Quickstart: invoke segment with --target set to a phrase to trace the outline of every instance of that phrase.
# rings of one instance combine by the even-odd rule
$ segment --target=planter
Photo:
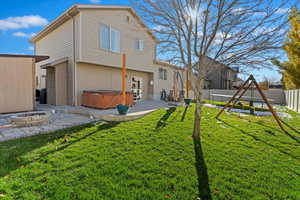
[[[128,105],[120,104],[118,106],[117,104],[117,109],[120,115],[126,115],[128,111],[129,107]]]
[[[185,98],[184,101],[187,106],[189,106],[192,100],[193,99]]]
[[[47,122],[50,120],[50,113],[46,112],[27,112],[29,113],[22,114],[18,114],[14,116],[10,117],[10,119],[13,125],[14,125],[17,127],[26,127],[37,126]]]

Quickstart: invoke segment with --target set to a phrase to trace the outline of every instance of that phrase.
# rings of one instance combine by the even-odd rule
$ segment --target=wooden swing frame
[[[280,119],[270,103],[261,89],[259,85],[253,75],[250,75],[249,77],[244,83],[232,97],[225,105],[222,109],[217,115],[216,118],[218,119],[220,115],[224,112],[226,108],[229,108],[229,111],[243,96],[252,85],[254,85],[258,91],[260,95],[264,101],[267,105],[274,118],[281,129],[281,130],[285,131]],[[233,103],[231,106],[229,105],[232,103]],[[235,97],[239,96],[238,97],[238,98]]]

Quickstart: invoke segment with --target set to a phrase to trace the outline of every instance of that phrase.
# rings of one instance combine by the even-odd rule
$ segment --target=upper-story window
[[[143,51],[144,49],[144,40],[136,40],[135,45],[136,50]]]
[[[100,47],[103,49],[108,50],[114,52],[120,53],[120,31],[117,30],[110,27],[106,25],[101,25],[100,30]]]
[[[167,80],[167,70],[162,68],[159,68],[159,79],[162,80]]]

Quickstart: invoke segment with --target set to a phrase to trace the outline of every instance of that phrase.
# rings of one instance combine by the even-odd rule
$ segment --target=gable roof
[[[158,60],[156,58],[153,62],[155,63],[153,64],[161,65],[162,66],[169,67],[179,70],[183,71],[187,70],[183,67],[178,66],[167,62],[162,60]]]
[[[229,70],[234,71],[232,72],[237,72],[238,74],[238,71],[225,64],[218,61],[208,56],[206,56],[204,57],[211,61],[215,63],[216,64],[218,64],[224,67]]]
[[[138,21],[143,28],[145,28],[150,37],[157,42],[158,42],[158,40],[151,31],[150,28],[145,25],[142,20],[137,14],[133,8],[129,6],[125,6],[107,5],[103,5],[83,4],[75,4],[54,20],[50,23],[36,35],[30,39],[30,43],[34,43],[41,39],[49,33],[59,27],[59,26],[79,13],[81,9],[100,9],[121,10],[126,10],[132,14]]]

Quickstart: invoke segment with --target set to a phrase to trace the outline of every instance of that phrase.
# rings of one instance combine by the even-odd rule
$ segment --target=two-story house
[[[160,99],[162,90],[168,92],[172,90],[180,90],[184,88],[185,78],[185,70],[181,68],[156,59],[156,46],[158,41],[152,33],[142,21],[132,8],[127,6],[117,6],[89,5],[79,4],[71,7],[53,21],[30,40],[34,45],[36,55],[46,55],[51,57],[46,61],[41,62],[36,65],[36,80],[37,88],[47,88],[47,100],[49,104],[56,105],[81,105],[83,91],[88,90],[113,90],[117,91],[121,90],[121,78],[122,54],[126,54],[127,59],[127,91],[134,91],[139,95],[138,99]],[[207,57],[207,61],[210,67],[208,68],[205,89],[232,89],[233,84],[237,79],[238,72],[225,65]],[[181,80],[178,80],[178,73],[180,74]]]
[[[55,105],[81,105],[82,101],[82,94],[84,90],[121,90],[121,78],[122,54],[126,54],[127,58],[127,90],[130,91],[137,88],[141,99],[159,99],[161,91],[164,89],[169,92],[174,86],[174,74],[178,72],[183,73],[182,69],[175,66],[160,62],[156,60],[156,48],[157,40],[131,7],[121,6],[85,5],[79,4],[71,7],[47,26],[30,40],[34,45],[35,49],[35,54],[51,56],[48,60],[40,63],[36,65],[37,78],[36,76],[37,89],[47,87],[48,97],[48,103]]]
[[[227,65],[224,64],[212,59],[213,58],[206,57],[206,61],[205,62],[207,63],[206,74],[205,89],[234,89],[234,83],[238,81],[238,75],[239,71],[237,68],[235,69],[232,68]]]

